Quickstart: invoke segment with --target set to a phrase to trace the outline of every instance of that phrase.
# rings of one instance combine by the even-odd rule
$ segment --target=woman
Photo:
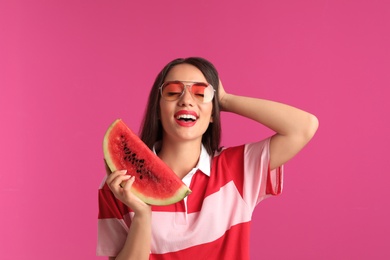
[[[140,137],[193,191],[187,198],[173,205],[156,207],[147,205],[131,193],[130,189],[135,180],[124,171],[118,171],[109,175],[99,191],[99,229],[97,253],[115,259],[249,259],[249,235],[251,216],[256,205],[267,196],[280,194],[282,188],[283,164],[297,154],[310,140],[317,130],[318,122],[317,117],[296,108],[272,101],[235,95],[225,92],[214,66],[203,58],[177,59],[169,63],[158,75],[151,91]],[[220,150],[220,111],[231,112],[256,121],[275,131],[274,135],[258,142]],[[128,180],[122,189],[119,184]]]

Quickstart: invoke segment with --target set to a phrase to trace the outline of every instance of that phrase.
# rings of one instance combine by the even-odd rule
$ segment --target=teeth
[[[178,120],[183,119],[190,119],[195,121],[196,119],[196,117],[192,115],[182,114],[183,115],[179,115],[176,117]]]

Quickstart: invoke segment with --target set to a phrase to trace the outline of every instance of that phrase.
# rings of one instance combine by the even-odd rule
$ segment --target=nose
[[[191,93],[190,89],[191,85],[185,85],[184,90],[184,92],[181,97],[179,101],[179,104],[182,105],[193,105],[193,104],[195,101]]]

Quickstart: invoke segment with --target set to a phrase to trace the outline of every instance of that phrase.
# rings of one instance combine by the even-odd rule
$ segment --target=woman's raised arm
[[[272,101],[262,99],[240,96],[226,93],[220,81],[219,90],[219,101],[222,111],[231,112],[254,120],[275,131],[276,133],[272,138],[270,144],[270,168],[273,169],[285,163],[297,154],[311,139],[314,135],[319,125],[318,120],[314,115],[294,107],[284,104]]]

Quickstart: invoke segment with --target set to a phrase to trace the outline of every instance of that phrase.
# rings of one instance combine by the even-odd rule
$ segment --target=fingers
[[[145,213],[150,211],[150,206],[145,203],[139,198],[131,191],[133,185],[135,181],[135,176],[128,175],[126,170],[122,170],[116,171],[107,176],[106,182],[112,192],[116,198],[129,207],[133,209],[134,212],[137,212],[137,214]]]
[[[130,175],[126,175],[127,170],[122,170],[120,171],[116,171],[110,174],[107,178],[106,182],[107,184],[114,193],[119,191],[120,188],[121,190],[121,184],[125,181],[126,181],[131,177]]]
[[[130,191],[133,184],[135,180],[135,176],[125,175],[129,177],[128,182],[127,180],[123,186],[122,184],[123,189],[127,191]]]
[[[124,176],[125,175],[127,171],[125,170],[121,170],[119,171],[115,171],[108,175],[107,179],[106,181],[109,186],[115,179],[116,179],[121,176]]]
[[[219,80],[218,94],[219,96],[219,103],[221,107],[222,110],[224,110],[224,100],[226,93],[226,92],[222,84],[221,80]]]

